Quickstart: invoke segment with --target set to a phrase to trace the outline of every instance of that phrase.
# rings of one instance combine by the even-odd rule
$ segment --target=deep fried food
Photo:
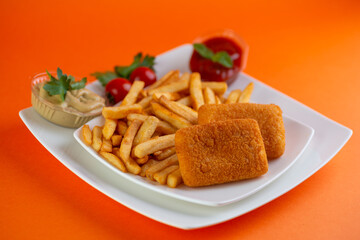
[[[142,123],[140,120],[136,120],[132,121],[125,134],[123,139],[122,140],[120,147],[119,153],[122,160],[126,163],[126,162],[130,157],[131,150],[133,145],[133,141]]]
[[[118,121],[117,128],[118,133],[123,136],[124,136],[128,127],[127,124],[123,121]]]
[[[143,90],[144,86],[145,83],[143,81],[139,81],[135,80],[132,85],[128,93],[125,97],[121,103],[121,106],[127,106],[132,105],[135,103],[140,92]]]
[[[156,154],[156,158],[157,160],[161,160],[165,159],[170,156],[176,153],[175,147],[172,147],[165,149],[162,151],[157,155]],[[155,153],[154,154],[155,156]]]
[[[114,155],[114,154],[106,152],[99,152],[99,154],[103,157],[109,162],[117,168],[123,172],[127,172],[127,170],[124,163],[123,163],[121,159]]]
[[[272,159],[280,157],[285,152],[285,130],[282,116],[282,112],[279,106],[272,104],[239,103],[232,104],[205,105],[200,108],[198,114],[198,120],[199,124],[205,124],[211,122],[233,119],[241,119],[248,118],[255,119],[258,123],[260,128],[268,158]]]
[[[172,165],[170,166],[165,168],[160,171],[155,173],[153,178],[158,182],[163,185],[167,183],[167,179],[169,174],[170,174],[179,168],[178,165]]]
[[[119,147],[121,143],[122,137],[121,135],[115,134],[111,137],[112,146],[117,147]]]
[[[161,119],[168,122],[169,123],[173,126],[177,128],[184,128],[192,125],[189,121],[182,117],[170,111],[161,105],[155,102],[152,102],[151,104],[154,114]]]
[[[91,145],[92,143],[92,133],[90,129],[89,125],[87,125],[85,124],[82,129],[81,132],[81,134],[85,143],[88,145]]]
[[[174,138],[175,140],[175,134],[169,134],[171,135],[167,135],[151,139],[145,142],[141,143],[133,148],[133,155],[138,158],[142,158],[146,155],[151,154],[157,151],[171,147],[175,146]]]
[[[102,127],[98,126],[95,126],[92,131],[92,147],[94,150],[98,152],[100,149],[102,145]]]
[[[215,95],[212,89],[208,87],[206,87],[203,89],[203,93],[204,99],[205,104],[215,104],[216,102]]]
[[[249,102],[250,98],[254,88],[254,83],[252,82],[248,84],[242,92],[238,99],[238,102],[241,103],[245,103]]]
[[[102,141],[102,145],[100,151],[103,152],[112,152],[112,143],[110,139],[106,139],[103,135]]]
[[[142,108],[140,105],[136,104],[132,105],[115,107],[104,107],[102,111],[102,116],[103,114],[104,118],[115,119],[119,119],[126,118],[128,114],[133,113],[140,113],[142,112]]]
[[[115,119],[105,119],[105,123],[102,130],[102,134],[105,139],[109,140],[114,133],[116,129],[117,125],[117,120]]]
[[[257,177],[265,174],[268,170],[268,164],[265,150],[258,124],[254,119],[237,119],[235,120],[220,121],[202,125],[198,125],[178,130],[175,137],[175,143],[181,174],[184,182],[187,186],[194,187],[203,186],[228,182]]]
[[[236,90],[231,91],[226,101],[225,102],[226,104],[235,103],[238,101],[239,97],[240,96],[242,91],[240,89],[236,89]]]
[[[133,144],[135,146],[150,139],[154,133],[157,127],[159,120],[159,119],[153,116],[149,116],[142,124],[134,139]]]
[[[164,121],[159,121],[156,130],[162,133],[166,134],[170,134],[175,133],[176,129],[168,123]],[[130,114],[127,116],[127,120],[129,121],[133,121],[133,120],[137,119],[143,122],[144,121],[149,117],[149,116],[141,114]]]
[[[191,108],[187,106],[177,102],[171,101],[164,96],[161,96],[159,100],[160,103],[168,109],[180,116],[181,116],[193,124],[195,124],[197,123],[198,113],[194,110]]]
[[[201,78],[199,73],[192,73],[190,76],[190,81],[189,88],[190,94],[192,101],[194,109],[197,110],[201,107],[200,106],[204,105],[204,100],[202,90],[202,85]]]
[[[213,90],[216,95],[223,95],[227,90],[227,86],[226,82],[202,82],[202,88],[208,87]]]
[[[158,163],[153,165],[148,169],[147,169],[146,173],[146,177],[152,180],[155,180],[154,177],[155,174],[160,171],[168,167],[173,165],[177,165],[178,163],[178,158],[176,154],[173,155],[169,157],[164,160],[163,160]]]
[[[167,180],[167,185],[172,188],[174,188],[179,185],[179,184],[183,182],[180,169],[178,169],[168,175]]]

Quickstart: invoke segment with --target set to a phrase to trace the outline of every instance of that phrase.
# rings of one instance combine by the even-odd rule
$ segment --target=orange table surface
[[[360,239],[360,173],[360,140],[359,136],[360,124],[360,2],[356,0],[332,1],[243,1],[193,1],[185,0],[177,2],[156,0],[150,1],[35,1],[0,1],[1,99],[0,142],[0,239],[197,239]],[[129,64],[138,50],[155,55],[182,44],[191,42],[197,35],[220,28],[232,28],[245,39],[250,47],[248,62],[245,72],[330,118],[352,129],[355,133],[341,151],[325,166],[297,187],[282,196],[251,212],[220,224],[200,229],[185,231],[159,223],[129,209],[94,189],[57,161],[33,136],[19,118],[18,111],[30,106],[30,76],[46,69],[56,69],[59,65],[65,72],[78,76],[90,76],[90,72],[108,70],[117,64]]]

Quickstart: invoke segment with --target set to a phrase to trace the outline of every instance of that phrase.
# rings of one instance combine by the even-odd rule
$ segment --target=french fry
[[[154,140],[160,137],[160,135],[154,135],[156,136],[151,136],[153,137],[149,140]]]
[[[214,92],[209,87],[205,87],[203,90],[203,92],[204,100],[205,104],[214,104],[216,103],[215,96]]]
[[[192,99],[193,107],[196,111],[197,110],[204,104],[204,100],[202,92],[202,85],[200,75],[199,73],[192,73],[190,76],[190,82],[189,86],[191,99]]]
[[[161,96],[159,100],[160,103],[168,109],[182,117],[187,120],[191,123],[193,124],[197,124],[198,114],[198,113],[189,107],[188,107],[177,102],[171,101],[168,100],[165,96]]]
[[[166,92],[165,93],[161,92],[162,93],[158,92],[160,93],[155,93],[152,95],[154,100],[157,101],[158,101],[161,96],[165,96],[166,97],[170,100],[177,100],[181,98],[180,94],[175,92],[174,93],[170,93]]]
[[[225,103],[226,99],[224,96],[225,95],[218,95],[219,100],[220,98],[221,103]]]
[[[92,148],[96,151],[98,152],[100,149],[102,145],[102,127],[98,126],[95,126],[92,131],[92,137],[93,135],[92,144]]]
[[[243,91],[238,100],[239,103],[245,103],[249,102],[250,98],[254,88],[254,85],[252,81],[251,83],[249,83]]]
[[[136,175],[138,175],[141,171],[141,167],[138,165],[136,161],[135,161],[131,158],[129,158],[126,162],[125,160],[125,164],[126,166],[128,171]]]
[[[147,96],[144,95],[144,89],[143,89],[140,91],[139,92],[136,99],[135,103],[132,104],[134,104],[140,101]],[[145,88],[145,83],[144,86]]]
[[[164,135],[164,134],[161,133],[158,129],[157,127],[157,129],[152,136],[151,139],[153,139],[162,135]],[[165,133],[166,136],[168,134],[172,134],[170,133]]]
[[[167,182],[168,175],[175,171],[175,170],[179,169],[179,166],[177,165],[172,165],[170,166],[165,168],[160,171],[155,173],[153,177],[156,181],[163,185],[165,185]]]
[[[89,127],[89,125],[85,124],[82,128],[81,133],[83,140],[87,145],[91,145],[92,143],[92,133]]]
[[[135,160],[134,160],[130,157],[129,156],[127,160],[124,160],[121,156],[121,149],[118,150],[114,152],[116,156],[120,158],[124,163],[128,172],[129,172],[136,175],[140,173],[141,169],[141,167],[137,164]]]
[[[133,113],[141,113],[142,109],[142,108],[140,105],[136,104],[127,106],[111,107],[104,107],[102,111],[102,114],[106,120],[106,118],[111,119],[121,119],[126,118],[128,114]]]
[[[120,146],[122,138],[122,135],[120,135],[116,134],[111,137],[112,146],[115,147]]]
[[[146,163],[149,159],[149,157],[147,154],[145,157],[136,159],[135,160],[137,164],[142,165]]]
[[[170,71],[161,78],[159,79],[153,84],[148,87],[147,90],[148,91],[152,89],[154,89],[160,86],[165,84],[168,80],[172,78],[172,76],[176,75],[177,74],[178,76],[179,72],[180,71],[171,70],[173,71]]]
[[[157,160],[161,160],[165,159],[170,156],[176,153],[175,147],[170,147],[172,148],[163,149],[165,150],[161,151],[161,153],[157,155],[153,154],[155,155]]]
[[[141,166],[141,172],[139,174],[140,176],[145,177],[146,175],[146,171],[152,166],[160,162],[153,159],[149,159],[145,164]]]
[[[152,112],[152,107],[150,106],[146,107],[148,108],[143,109],[143,114],[146,115],[153,115]]]
[[[178,185],[182,183],[182,177],[180,169],[178,169],[174,171],[168,175],[167,180],[167,185],[172,188],[174,188],[178,186]]]
[[[184,79],[186,80],[176,81],[166,85],[161,86],[157,88],[149,90],[147,94],[151,95],[155,93],[168,93],[179,92],[185,90],[189,88],[189,79]]]
[[[125,134],[122,140],[119,151],[119,155],[122,160],[126,163],[130,159],[130,155],[133,144],[133,141],[136,134],[141,125],[142,122],[138,120],[133,120],[135,121],[132,121]],[[144,157],[146,155],[139,157],[138,158]]]
[[[102,130],[103,137],[108,140],[109,140],[114,133],[116,129],[117,125],[117,120],[115,119],[105,119],[105,123]]]
[[[150,116],[148,116],[143,114],[137,113],[131,113],[127,116],[127,120],[130,121],[139,120],[143,122]]]
[[[187,96],[182,98],[178,100],[177,99],[177,103],[183,104],[183,105],[191,107],[189,106],[192,106],[192,101],[190,96]]]
[[[119,149],[119,147],[114,147],[112,148],[112,152],[115,156],[116,155],[116,151],[120,150]]]
[[[222,104],[222,102],[220,98],[216,95],[215,96],[215,103],[218,104]]]
[[[144,89],[140,91],[139,96],[141,99],[142,99],[148,96],[147,93],[148,92]]]
[[[183,98],[189,96],[190,98],[190,93],[189,88],[186,89],[180,92],[177,92],[180,94],[181,98]]]
[[[142,124],[134,139],[133,144],[135,146],[150,139],[154,133],[156,129],[159,122],[159,119],[153,116],[149,116]]]
[[[168,123],[164,121],[159,121],[156,131],[157,131],[164,134],[171,134],[176,132],[176,129]],[[148,117],[148,116],[141,114],[129,114],[127,117],[128,121],[131,121],[136,119],[141,121],[145,121]]]
[[[136,101],[141,90],[142,91],[144,87],[144,83],[145,84],[143,81],[139,81],[135,80],[132,85],[128,93],[123,100],[120,106],[126,106],[133,105]]]
[[[112,144],[110,139],[107,139],[103,136],[101,149],[99,150],[102,152],[112,152]]]
[[[168,110],[159,104],[154,102],[151,103],[151,104],[154,114],[159,118],[166,121],[172,125],[173,126],[179,129],[181,128],[188,127],[192,125],[190,122],[174,113]]]
[[[133,114],[129,114],[127,117],[128,122],[129,121],[138,120],[142,121],[142,122],[146,120],[149,116],[147,115],[136,113],[131,113]]]
[[[154,151],[153,155],[156,156],[161,154],[163,150],[160,150],[155,152]]]
[[[241,94],[241,90],[237,89],[232,91],[231,91],[226,101],[225,100],[225,104],[227,104],[236,103],[238,100]]]
[[[179,81],[181,81],[188,80],[189,82],[190,78],[190,73],[186,72],[182,74]]]
[[[175,146],[175,134],[171,134],[169,135],[161,136],[155,139],[151,139],[145,142],[141,143],[133,148],[133,155],[138,158],[141,158],[145,156],[153,153],[160,150],[171,147]]]
[[[127,170],[124,163],[123,164],[122,160],[115,155],[111,153],[107,152],[100,152],[100,155],[110,163],[117,168],[123,172],[127,172]]]
[[[216,95],[223,95],[227,90],[227,84],[224,82],[202,82],[202,89],[205,89],[203,88],[208,87],[213,90]]]
[[[152,96],[148,96],[146,97],[145,97],[140,101],[136,104],[138,104],[144,109],[148,107],[149,106],[151,101],[153,98]]]
[[[162,86],[167,85],[180,80],[180,72],[179,70],[175,70],[166,80],[159,85],[160,86]]]
[[[150,180],[154,180],[154,174],[162,170],[163,169],[172,165],[178,164],[178,159],[176,154],[174,154],[166,159],[161,161],[158,163],[150,167],[146,172],[146,177],[150,179]]]
[[[118,121],[117,127],[117,131],[120,135],[124,136],[128,127],[126,123],[122,121]]]

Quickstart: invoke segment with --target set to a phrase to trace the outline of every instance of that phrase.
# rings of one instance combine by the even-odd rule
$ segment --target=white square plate
[[[183,184],[174,189],[168,187],[142,177],[128,173],[122,172],[105,160],[93,149],[82,141],[81,132],[82,126],[74,132],[74,137],[81,145],[86,150],[99,161],[124,178],[152,190],[172,197],[199,204],[211,206],[219,206],[228,204],[242,199],[258,191],[273,181],[288,169],[298,159],[309,143],[315,131],[311,128],[284,115],[284,122],[286,133],[286,149],[284,153],[280,158],[269,161],[269,171],[264,175],[257,178],[230,183],[212,186],[197,188],[188,187]],[[104,126],[104,118],[100,116],[87,123],[91,129],[95,126]]]
[[[325,117],[300,103],[245,74],[241,74],[231,88],[244,88],[248,82],[254,82],[256,91],[252,94],[252,101],[278,104],[286,115],[309,126],[315,130],[313,137],[304,152],[290,168],[266,187],[246,198],[227,205],[216,207],[201,205],[177,199],[152,190],[139,184],[127,180],[96,159],[90,156],[86,150],[78,145],[73,137],[74,130],[57,126],[45,120],[31,108],[24,109],[20,113],[20,117],[28,128],[45,148],[67,167],[90,185],[122,204],[148,217],[165,224],[184,229],[195,229],[220,223],[239,216],[269,202],[290,190],[312,175],[329,161],[343,146],[348,140],[352,134],[351,130]],[[156,70],[160,76],[172,69],[178,69],[183,72],[188,70],[188,63],[192,49],[191,45],[183,45],[157,57],[157,65],[162,67]]]

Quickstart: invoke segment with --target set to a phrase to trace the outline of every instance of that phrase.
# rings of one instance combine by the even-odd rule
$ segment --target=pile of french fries
[[[174,188],[183,182],[175,149],[175,133],[178,129],[196,125],[198,118],[198,109],[204,104],[224,104],[249,101],[253,88],[252,82],[243,90],[233,90],[226,99],[224,95],[228,85],[224,82],[202,82],[199,73],[185,73],[181,75],[177,69],[169,72],[156,82],[145,89],[143,81],[135,81],[120,106],[103,108],[102,114],[105,119],[104,126],[96,126],[91,130],[87,124],[82,127],[82,137],[84,142],[95,150],[105,159],[119,170],[142,176],[159,183]]]

